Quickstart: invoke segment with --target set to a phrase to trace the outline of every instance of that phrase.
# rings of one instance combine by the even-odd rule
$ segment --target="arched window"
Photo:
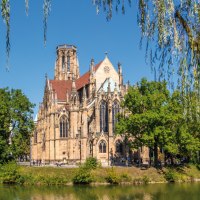
[[[67,59],[67,71],[70,72],[70,56],[68,54]]]
[[[103,140],[101,140],[99,144],[99,153],[106,153],[106,142]]]
[[[90,141],[89,144],[90,155],[94,156],[93,155],[93,141]]]
[[[123,152],[123,146],[122,141],[118,140],[117,140],[115,145],[116,151],[116,153],[118,153],[122,154]]]
[[[60,136],[61,138],[68,137],[68,122],[66,116],[62,116],[60,119]]]
[[[35,131],[34,134],[34,143],[37,143],[37,131]]]
[[[117,122],[118,122],[117,114],[118,114],[120,109],[118,101],[114,101],[113,105],[112,106],[112,119],[113,133],[115,131],[115,127]]]
[[[62,59],[62,71],[65,71],[65,56],[63,54]]]
[[[102,101],[100,105],[100,131],[108,132],[108,108],[107,103],[106,101]]]
[[[46,133],[44,132],[42,136],[42,150],[44,151],[46,148]]]

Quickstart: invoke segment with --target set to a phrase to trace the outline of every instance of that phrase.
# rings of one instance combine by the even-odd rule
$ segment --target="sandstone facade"
[[[62,162],[72,164],[85,161],[87,157],[96,157],[104,165],[108,165],[112,162],[118,163],[126,161],[132,162],[142,158],[144,160],[148,159],[148,149],[144,148],[137,150],[131,149],[128,144],[128,140],[125,135],[121,136],[115,134],[115,125],[117,121],[116,113],[124,111],[120,108],[120,104],[129,86],[123,84],[122,66],[118,63],[118,70],[116,70],[106,55],[104,60],[95,65],[92,58],[89,71],[80,77],[79,69],[79,65],[77,57],[77,50],[75,46],[71,45],[61,45],[57,47],[57,57],[55,65],[55,75],[53,80],[49,80],[46,76],[46,81],[43,101],[40,105],[37,117],[35,130],[31,142],[31,157],[33,162],[51,163]]]

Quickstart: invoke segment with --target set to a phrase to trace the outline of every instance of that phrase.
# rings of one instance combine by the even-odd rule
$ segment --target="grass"
[[[167,182],[185,182],[194,181],[194,179],[200,179],[200,172],[195,165],[187,165],[189,166],[178,168],[163,168],[163,170],[158,170],[154,168],[150,168],[145,170],[141,170],[140,168],[132,167],[119,167],[105,168],[99,167],[96,169],[91,169],[86,173],[90,173],[92,179],[92,183],[105,184],[105,183],[114,184],[146,184],[150,182],[154,183]],[[79,168],[73,168],[39,167],[17,166],[17,176],[19,180],[25,184],[34,185],[36,184],[41,185],[63,185],[72,184],[76,175],[80,171]],[[0,182],[3,182],[4,175],[0,173]]]
[[[53,185],[66,184],[71,183],[73,178],[78,170],[77,168],[64,168],[46,167],[30,167],[20,166],[19,169],[19,173],[23,176],[25,176],[27,180],[27,184],[33,184],[37,183],[38,184]]]

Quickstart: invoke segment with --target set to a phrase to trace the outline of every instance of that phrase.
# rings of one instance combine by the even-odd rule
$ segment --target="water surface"
[[[200,183],[188,183],[186,184],[152,184],[144,186],[58,186],[49,187],[43,186],[16,186],[0,185],[0,200],[97,200],[158,200],[200,200]]]

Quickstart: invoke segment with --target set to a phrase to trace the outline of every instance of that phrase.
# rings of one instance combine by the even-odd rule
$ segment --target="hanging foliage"
[[[138,22],[141,32],[141,41],[145,41],[151,64],[155,64],[156,60],[160,62],[157,69],[153,68],[158,72],[157,80],[168,80],[169,83],[173,84],[172,77],[175,68],[180,76],[180,87],[185,94],[195,88],[199,91],[200,87],[200,0],[182,0],[178,1],[174,0],[135,0],[132,4],[136,5],[137,3],[138,11]],[[122,13],[124,13],[125,3],[131,4],[132,0],[92,0],[99,13],[101,6],[106,13],[108,20],[112,18],[114,4],[117,9],[121,6]],[[152,52],[151,44],[155,47]]]
[[[173,76],[176,66],[178,66],[177,71],[180,76],[178,83],[183,92],[186,93],[195,88],[200,93],[200,4],[199,0],[182,0],[178,1],[172,0],[135,0],[134,2],[131,0],[91,0],[96,7],[98,13],[100,12],[100,8],[103,8],[103,11],[106,12],[107,20],[112,19],[112,13],[120,10],[124,15],[126,6],[133,4],[138,6],[138,24],[141,30],[141,41],[146,41],[146,50],[147,52],[145,57],[150,59],[151,67],[155,74],[155,79],[160,80],[167,79],[170,84],[173,85]],[[5,22],[7,30],[6,35],[6,48],[7,60],[9,60],[10,48],[10,4],[9,0],[1,0],[1,11],[3,19]],[[47,34],[47,23],[51,8],[51,0],[43,0],[43,15],[44,43],[46,46]],[[29,0],[25,0],[26,13],[28,14],[29,4]],[[160,63],[156,69],[154,64],[158,59]],[[156,48],[150,48],[152,43]]]
[[[1,14],[4,21],[6,25],[6,46],[7,62],[7,68],[8,70],[8,65],[10,50],[10,4],[9,0],[2,0],[1,5]]]
[[[44,0],[43,7],[43,15],[44,13],[43,21],[44,35],[44,45],[46,45],[47,35],[47,23],[48,17],[50,13],[51,7],[51,0]]]
[[[10,1],[8,0],[1,0],[1,14],[4,21],[6,25],[6,46],[7,64],[7,69],[9,69],[8,65],[10,53]],[[47,34],[47,23],[48,17],[50,13],[51,7],[51,0],[44,0],[43,5],[43,10],[44,16],[43,20],[44,38],[44,43],[46,46]],[[29,0],[25,0],[25,7],[26,15],[28,15],[29,5]]]
[[[25,7],[27,16],[28,16],[29,4],[29,0],[25,0]]]

